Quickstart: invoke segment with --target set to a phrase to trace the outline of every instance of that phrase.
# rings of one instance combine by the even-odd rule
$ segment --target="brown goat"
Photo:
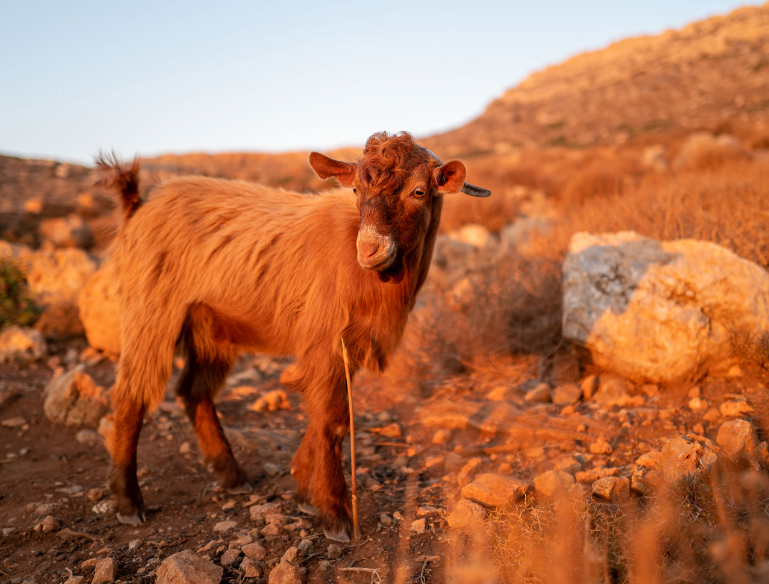
[[[309,162],[321,178],[336,177],[343,187],[352,187],[358,201],[344,188],[317,196],[293,193],[244,182],[195,177],[173,179],[158,187],[145,203],[138,199],[138,163],[123,168],[114,158],[97,160],[103,184],[120,192],[125,217],[111,252],[120,283],[122,349],[113,396],[113,434],[106,440],[113,462],[109,483],[119,521],[134,523],[144,520],[144,505],[136,475],[136,448],[144,414],[162,400],[177,343],[186,349],[186,363],[176,390],[184,402],[202,451],[227,488],[236,493],[251,490],[245,475],[235,461],[212,402],[240,350],[296,355],[296,362],[283,377],[284,383],[303,393],[311,422],[292,463],[292,473],[298,483],[297,496],[303,510],[318,512],[326,535],[333,539],[349,541],[350,511],[341,462],[341,444],[350,427],[340,340],[347,344],[353,373],[361,366],[382,371],[401,338],[408,314],[428,272],[439,223],[444,194],[462,191],[475,196],[488,196],[488,191],[465,184],[465,166],[457,160],[444,164],[405,133],[394,135],[382,133],[371,136],[358,163],[339,162],[313,152]]]

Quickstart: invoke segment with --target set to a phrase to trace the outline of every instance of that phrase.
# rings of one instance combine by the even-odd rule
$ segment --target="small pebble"
[[[341,549],[338,545],[334,544],[329,544],[327,551],[327,557],[332,560],[338,559],[341,555]]]
[[[296,564],[299,553],[299,549],[295,546],[291,546],[286,551],[282,557],[281,561],[286,561],[292,564]]]
[[[391,526],[393,521],[391,517],[386,513],[382,513],[379,518],[379,519],[382,524],[383,525],[388,527]]]
[[[280,528],[274,524],[270,524],[266,526],[261,530],[261,536],[277,536],[280,532]]]
[[[103,498],[104,494],[104,489],[100,488],[93,488],[88,491],[87,496],[89,500],[95,503],[99,501]]]
[[[236,549],[228,549],[221,555],[220,559],[220,563],[224,566],[228,566],[234,562],[240,555],[240,550]]]

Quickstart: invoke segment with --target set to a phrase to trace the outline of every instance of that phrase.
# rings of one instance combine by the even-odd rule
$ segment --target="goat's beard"
[[[396,284],[402,281],[405,275],[405,264],[403,258],[403,254],[399,251],[398,251],[394,260],[388,267],[378,272],[379,277],[381,282],[386,283],[391,283]]]

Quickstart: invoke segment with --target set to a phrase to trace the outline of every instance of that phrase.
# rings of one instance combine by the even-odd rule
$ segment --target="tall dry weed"
[[[574,492],[548,500],[527,499],[521,503],[493,512],[481,527],[452,542],[453,549],[475,550],[467,558],[468,563],[493,564],[500,582],[511,584],[591,584],[596,583],[659,584],[671,582],[690,583],[742,583],[767,581],[769,574],[769,479],[766,472],[720,462],[709,474],[704,472],[684,476],[643,499],[632,498],[623,502],[613,502],[581,496]],[[485,559],[478,550],[480,543],[485,547]]]

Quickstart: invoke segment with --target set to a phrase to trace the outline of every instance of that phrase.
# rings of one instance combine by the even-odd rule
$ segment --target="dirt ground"
[[[59,582],[72,574],[88,576],[93,569],[79,567],[87,558],[111,556],[118,560],[118,582],[154,582],[153,572],[165,557],[183,549],[197,550],[218,540],[225,549],[229,541],[260,526],[249,519],[249,503],[281,502],[283,514],[301,521],[301,528],[261,540],[268,551],[262,567],[266,574],[289,547],[306,538],[312,543],[303,560],[308,582],[336,581],[341,574],[352,582],[371,580],[370,572],[343,572],[344,568],[375,568],[384,580],[405,557],[439,554],[442,518],[437,511],[430,515],[426,533],[409,541],[406,519],[386,527],[378,520],[382,513],[406,512],[417,503],[440,507],[444,500],[427,474],[404,469],[407,459],[392,454],[409,450],[404,438],[362,439],[358,445],[358,465],[373,481],[361,485],[358,498],[363,539],[342,547],[341,559],[326,564],[329,541],[313,526],[312,517],[300,514],[292,498],[296,484],[288,472],[290,460],[306,426],[298,395],[290,395],[291,408],[270,412],[251,411],[247,408],[257,395],[279,387],[280,365],[263,359],[269,371],[236,386],[250,388],[233,392],[232,383],[218,402],[221,419],[230,434],[236,456],[254,483],[254,495],[230,496],[220,489],[201,460],[192,427],[171,397],[146,420],[139,446],[139,476],[150,515],[146,523],[136,528],[118,523],[112,514],[99,509],[110,457],[99,441],[82,443],[76,437],[81,428],[51,424],[43,413],[44,390],[52,375],[50,368],[38,364],[25,367],[4,366],[0,371],[0,386],[4,395],[0,415],[4,419],[24,418],[24,426],[1,428],[0,523],[8,534],[0,540],[0,572],[4,582],[19,582],[30,576],[37,582]],[[378,427],[394,419],[384,410],[373,412],[361,395],[357,423],[360,428]],[[42,516],[54,515],[64,527],[78,534],[68,537],[32,529]],[[107,387],[114,381],[114,364],[107,360],[86,369],[96,382]],[[433,580],[441,569],[437,558],[419,566],[419,577]],[[244,581],[235,564],[225,570],[224,582]],[[224,533],[215,532],[214,525],[223,521],[236,521],[237,527]],[[420,493],[407,504],[405,494],[408,489]],[[268,477],[262,465],[274,464]],[[233,370],[236,378],[246,363]],[[218,544],[208,554],[214,555]]]
[[[114,557],[119,567],[116,581],[151,583],[162,559],[187,548],[215,560],[231,541],[249,535],[267,549],[267,556],[259,562],[263,578],[245,579],[237,561],[225,567],[224,582],[263,582],[287,549],[306,539],[301,565],[307,582],[443,582],[458,578],[456,568],[469,560],[446,524],[446,514],[460,492],[456,473],[472,459],[480,461],[473,472],[496,472],[528,480],[553,467],[565,456],[582,455],[586,469],[613,467],[627,477],[638,455],[663,445],[668,438],[693,432],[715,439],[719,421],[707,422],[687,405],[690,388],[661,392],[655,387],[631,388],[632,402],[623,407],[584,402],[571,406],[525,402],[521,396],[537,382],[531,378],[499,395],[480,398],[458,379],[453,390],[422,398],[363,375],[355,385],[358,482],[362,540],[343,545],[338,559],[311,517],[300,513],[293,499],[295,483],[287,470],[307,423],[299,396],[289,394],[290,408],[260,412],[248,408],[258,397],[280,388],[279,374],[288,361],[248,355],[237,364],[217,404],[237,457],[253,481],[254,494],[231,496],[219,489],[201,459],[192,428],[169,392],[160,409],[147,417],[139,446],[139,475],[149,513],[148,522],[136,527],[121,524],[105,509],[108,454],[93,431],[50,423],[43,413],[44,390],[53,375],[48,363],[0,367],[0,490],[0,582],[63,582],[71,574],[91,577],[94,568],[81,565],[90,558]],[[731,378],[707,380],[699,384],[701,394],[713,407],[733,393],[760,393],[761,385],[734,370]],[[250,505],[278,501],[286,518],[277,535],[261,535],[262,523],[250,520]],[[85,366],[95,382],[108,388],[114,380],[114,363],[105,359]],[[54,346],[50,354],[69,361],[87,346],[83,339]],[[59,519],[61,530],[46,532],[34,527],[47,515]],[[611,444],[611,453],[591,454],[589,446],[600,439]],[[412,521],[425,518],[425,533],[412,533]],[[221,533],[216,526],[225,521],[235,521],[235,527]],[[434,436],[443,427],[443,439]]]

